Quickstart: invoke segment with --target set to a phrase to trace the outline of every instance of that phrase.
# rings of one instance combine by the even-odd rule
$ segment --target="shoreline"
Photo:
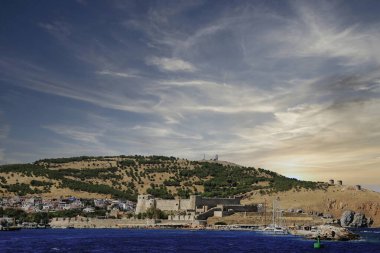
[[[264,227],[251,224],[220,225],[206,226],[201,225],[199,226],[192,226],[188,224],[175,225],[171,224],[128,224],[119,225],[117,226],[79,226],[75,227],[74,225],[64,226],[58,226],[27,228],[18,227],[18,230],[26,230],[35,229],[39,230],[50,229],[59,230],[64,229],[73,229],[77,230],[90,229],[103,229],[118,230],[122,229],[141,230],[173,230],[196,231],[226,231],[255,232],[273,236],[298,236],[306,239],[313,240],[320,238],[321,240],[336,241],[348,241],[360,239],[360,236],[347,228],[329,225],[324,225],[306,228],[306,227],[299,228],[291,227],[282,227],[286,233],[268,233]],[[364,229],[379,229],[377,228],[361,228]]]

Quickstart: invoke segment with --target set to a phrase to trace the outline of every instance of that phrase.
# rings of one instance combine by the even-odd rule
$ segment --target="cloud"
[[[118,83],[113,80],[110,81],[109,85],[105,85],[104,81],[93,80],[93,82],[87,81],[82,82],[77,80],[68,80],[54,71],[40,67],[23,60],[15,59],[11,60],[4,58],[0,60],[0,67],[5,70],[4,74],[0,79],[11,83],[15,85],[45,93],[52,94],[73,99],[90,103],[98,106],[117,110],[138,112],[143,113],[148,113],[152,111],[149,108],[155,104],[155,101],[144,99],[143,95],[138,96],[128,99],[128,96],[123,91],[128,89],[130,94],[133,88],[129,89],[129,87],[123,83]],[[116,75],[112,72],[103,75]]]
[[[298,2],[293,5],[297,17],[287,20],[265,36],[266,41],[273,44],[273,41],[278,42],[277,48],[274,52],[273,56],[278,57],[314,57],[337,58],[341,60],[339,64],[351,66],[357,66],[361,64],[374,62],[379,65],[380,61],[380,50],[375,46],[380,37],[379,31],[375,28],[378,24],[371,25],[358,23],[351,23],[347,19],[345,23],[341,18],[345,16],[337,14],[339,11],[331,6],[326,8],[327,3],[317,6],[314,3]]]
[[[65,22],[61,21],[53,21],[55,22],[47,23],[38,23],[39,27],[40,27],[50,33],[54,36],[61,39],[64,38],[66,38],[71,35],[71,28],[69,24]]]
[[[43,128],[47,129],[55,133],[77,141],[83,142],[94,143],[94,144],[99,143],[99,138],[103,136],[103,132],[98,130],[94,131],[90,129],[81,127],[75,127],[64,125],[51,125],[49,126],[43,126]]]
[[[156,57],[151,57],[146,60],[147,65],[153,65],[157,67],[162,71],[177,72],[177,71],[190,72],[194,72],[196,69],[192,64],[181,59],[176,58]]]
[[[318,105],[301,105],[283,112],[276,113],[276,118],[273,122],[245,130],[243,137],[251,140],[259,149],[247,149],[247,155],[255,156],[257,165],[275,169],[286,174],[295,170],[310,176],[310,173],[315,172],[313,179],[321,180],[331,174],[345,170],[347,174],[358,175],[358,170],[373,174],[378,162],[374,159],[378,156],[377,143],[380,139],[379,124],[375,118],[380,116],[376,109],[380,104],[380,99],[363,102],[346,102],[338,106]],[[240,154],[241,159],[245,156]]]
[[[107,75],[116,77],[129,78],[140,77],[137,75],[132,73],[124,72],[116,72],[107,70],[103,70],[96,73],[99,73],[97,74],[103,75]]]
[[[180,80],[161,80],[160,79],[159,84],[164,87],[167,86],[182,86],[195,87],[199,86],[204,87],[222,87],[227,85],[225,84],[221,84],[216,82],[204,80],[186,80],[182,79]]]
[[[173,129],[167,128],[169,127],[163,128],[159,127],[147,126],[136,125],[130,130],[136,131],[140,134],[146,138],[146,137],[165,138],[186,139],[190,139],[201,140],[203,136],[191,134],[189,135],[177,132]]]
[[[209,155],[218,153],[223,160],[264,167],[306,179],[321,179],[348,170],[346,178],[353,181],[364,172],[369,175],[379,163],[378,155],[379,131],[378,115],[380,87],[378,69],[380,52],[376,44],[379,39],[378,18],[370,23],[351,18],[356,11],[326,2],[316,5],[310,2],[283,3],[284,9],[266,2],[259,4],[253,2],[216,4],[199,1],[167,2],[159,2],[146,8],[132,2],[123,1],[105,5],[100,14],[95,10],[80,23],[75,19],[43,22],[37,26],[53,36],[51,48],[65,51],[65,57],[46,51],[37,59],[29,58],[28,54],[0,57],[1,79],[5,84],[72,99],[85,103],[62,103],[62,108],[78,107],[78,115],[62,116],[65,124],[50,116],[51,122],[43,122],[44,130],[54,133],[54,154],[71,155],[75,149],[90,153],[118,153],[165,154],[201,160],[203,152]],[[49,146],[39,153],[50,153]],[[88,3],[86,10],[95,7]]]

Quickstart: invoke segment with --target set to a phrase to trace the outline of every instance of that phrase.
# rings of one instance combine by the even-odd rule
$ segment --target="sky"
[[[32,162],[38,159],[87,155],[165,155],[197,160],[218,154],[220,159],[244,165],[265,168],[297,179],[325,181],[342,179],[344,184],[360,184],[365,187],[380,191],[380,18],[380,1],[357,0],[347,1],[222,1],[179,1],[169,0],[153,1],[41,0],[37,1],[17,0],[2,0],[0,4],[0,164]]]

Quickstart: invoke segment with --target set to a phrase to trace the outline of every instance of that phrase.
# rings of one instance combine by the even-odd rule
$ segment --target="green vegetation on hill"
[[[126,199],[136,201],[137,197],[132,190],[122,191],[116,189],[110,186],[102,184],[96,184],[80,182],[76,180],[71,180],[66,178],[62,180],[61,188],[67,188],[78,191],[83,191],[92,193],[109,194],[117,198]]]
[[[53,179],[57,179],[61,178],[61,174],[56,171],[47,169],[43,166],[35,164],[13,164],[11,165],[4,165],[0,166],[0,173],[19,173],[25,176],[31,177],[34,176],[40,176],[49,178]]]
[[[137,156],[124,156],[112,157],[108,156],[96,157],[85,156],[68,158],[45,159],[37,161],[33,164],[17,164],[0,166],[0,192],[12,192],[19,195],[34,194],[39,194],[50,191],[53,186],[57,188],[68,188],[75,191],[82,191],[91,193],[108,194],[116,198],[136,200],[137,194],[151,194],[159,198],[171,199],[177,197],[188,198],[190,194],[200,194],[206,197],[230,197],[244,194],[253,190],[259,190],[262,194],[286,191],[293,189],[298,190],[303,188],[312,190],[327,187],[322,183],[302,181],[285,177],[271,171],[259,168],[245,167],[234,165],[223,165],[219,163],[203,161],[189,161],[173,157],[157,156]],[[12,177],[19,179],[30,178],[30,185],[22,181],[11,184],[7,182]],[[108,161],[106,168],[99,168],[100,164],[96,161]],[[76,164],[74,168],[70,168],[70,163]],[[83,168],[78,168],[78,164],[82,164]],[[43,180],[35,179],[35,177],[43,178]]]
[[[165,186],[161,186],[156,188],[157,187],[153,186],[152,187],[147,189],[147,193],[153,195],[155,197],[165,199],[174,199],[174,196],[169,192]]]
[[[114,174],[118,171],[118,168],[114,167],[111,168],[100,168],[83,170],[73,169],[60,169],[58,170],[62,175],[67,176],[71,176],[83,180],[91,178],[97,178],[105,180],[110,179],[115,179],[119,180],[123,178],[121,175]]]
[[[7,189],[9,192],[13,192],[19,194],[17,195],[23,196],[29,194],[39,194],[43,192],[37,189],[31,189],[28,184],[21,183],[17,183],[15,184],[11,184],[3,186],[3,188]]]
[[[132,200],[137,200],[137,195],[132,188],[122,191],[108,185],[83,182],[82,181],[91,178],[101,179],[105,180],[110,179],[119,179],[123,178],[119,175],[114,174],[119,168],[95,169],[82,170],[74,169],[67,169],[51,170],[40,165],[36,164],[16,164],[14,165],[6,165],[0,166],[0,173],[19,173],[23,176],[31,177],[34,176],[45,177],[51,180],[57,180],[61,188],[68,188],[72,190],[103,194],[109,194],[117,198]],[[31,189],[28,185],[23,183],[9,184],[0,184],[1,187],[9,191],[21,196],[29,194],[39,194],[44,192],[48,192],[52,184],[51,182],[41,183],[41,181],[35,180],[31,180],[31,186],[43,186],[45,190],[35,189]],[[69,179],[66,177],[71,177],[82,180],[81,181],[77,180]]]
[[[100,157],[84,156],[79,156],[81,157],[62,158],[43,159],[35,162],[36,163],[65,163],[74,162],[85,161],[100,160],[104,160],[104,157]]]

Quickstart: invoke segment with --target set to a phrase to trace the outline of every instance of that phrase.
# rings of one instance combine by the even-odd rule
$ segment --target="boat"
[[[284,227],[272,226],[271,225],[266,227],[263,229],[258,231],[265,233],[265,234],[282,235],[286,235],[290,233],[288,232],[287,228]]]
[[[43,229],[50,228],[50,225],[48,224],[38,224],[37,227],[39,229]]]
[[[273,202],[273,209],[272,220],[272,224],[269,225],[262,229],[261,229],[257,231],[267,234],[278,235],[285,235],[289,234],[289,232],[287,228],[276,223],[276,221],[281,217],[278,217],[282,215],[275,214],[279,212],[278,211],[276,207],[275,200]]]

